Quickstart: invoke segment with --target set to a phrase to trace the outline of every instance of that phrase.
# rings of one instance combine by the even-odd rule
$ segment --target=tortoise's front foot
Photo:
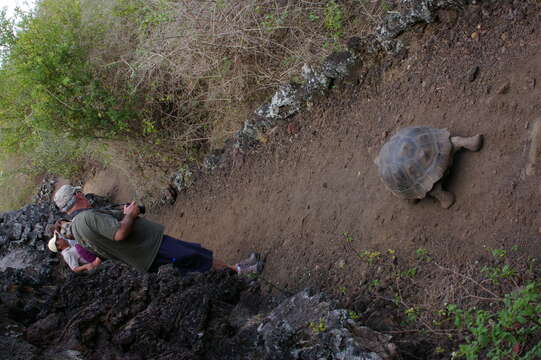
[[[441,206],[446,209],[450,208],[454,203],[455,201],[455,197],[453,193],[443,190],[442,185],[441,187],[441,182],[437,182],[434,187],[429,193],[430,196],[435,198],[439,201]]]
[[[463,148],[467,149],[467,150],[476,152],[480,150],[483,144],[483,136],[479,134],[471,137],[463,137],[455,136],[450,139],[453,146],[455,152]]]

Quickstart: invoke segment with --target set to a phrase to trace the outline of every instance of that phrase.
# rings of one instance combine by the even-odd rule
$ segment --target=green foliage
[[[385,0],[381,0],[380,2],[380,6],[382,10],[386,12],[391,11],[392,8],[390,4]]]
[[[7,17],[6,8],[0,10],[0,62],[4,62],[7,57],[9,53],[9,49],[14,42],[15,41],[14,20]]]
[[[133,114],[129,109],[129,102],[116,99],[100,82],[93,77],[93,71],[88,62],[88,48],[85,42],[85,31],[92,32],[88,27],[84,32],[81,22],[80,2],[76,0],[43,0],[38,3],[36,13],[22,14],[18,20],[1,21],[4,44],[9,50],[0,70],[0,83],[2,88],[0,94],[0,126],[3,131],[0,144],[4,149],[17,151],[19,142],[13,142],[14,137],[29,145],[37,141],[30,139],[37,131],[51,130],[74,137],[112,136],[126,131]],[[17,25],[18,31],[14,37],[9,37],[11,24],[11,32]]]
[[[310,12],[308,16],[308,19],[313,22],[314,22],[320,19],[321,18],[314,13],[315,12]]]
[[[21,174],[33,176],[47,172],[68,177],[79,171],[86,148],[86,139],[101,137],[113,137],[127,132],[130,124],[136,118],[131,109],[132,98],[116,98],[94,75],[95,70],[89,63],[90,42],[100,33],[98,28],[89,24],[83,25],[79,0],[41,0],[36,4],[36,9],[28,13],[18,12],[15,18],[7,18],[5,11],[0,11],[0,42],[1,52],[0,75],[0,150],[5,157],[16,156],[25,161],[2,168],[5,183],[13,182]],[[26,198],[26,187],[22,186],[12,190],[16,193],[20,192],[21,196],[16,196],[7,204],[17,204],[19,199]],[[152,131],[148,125],[145,130]]]
[[[132,0],[116,0],[113,9],[113,15],[122,19],[125,21],[134,21],[140,30],[144,32],[150,31],[160,25],[169,22],[173,20],[173,17],[167,6],[167,1],[163,0],[156,1]],[[223,5],[223,1],[217,4],[217,6]]]
[[[80,172],[85,156],[90,152],[87,150],[88,144],[83,140],[72,140],[67,137],[61,137],[49,131],[41,131],[35,134],[36,143],[31,153],[26,154],[28,159],[26,166],[20,166],[19,171],[33,176],[45,173],[55,174],[66,178],[70,178]]]
[[[7,170],[0,170],[0,212],[8,211],[18,209],[28,203],[35,190],[35,187],[31,177],[21,174],[11,172],[5,161],[0,161],[0,168]]]
[[[359,258],[360,258],[366,261],[370,264],[374,262],[382,256],[381,252],[376,250],[363,250],[358,254]]]
[[[410,307],[404,311],[405,318],[408,323],[413,323],[417,320],[418,316],[418,309],[417,309],[414,307]]]
[[[419,270],[415,267],[404,270],[400,273],[400,277],[405,278],[413,278],[417,275],[418,271]]]
[[[327,5],[325,9],[325,13],[324,24],[326,29],[331,32],[333,39],[336,41],[343,36],[343,14],[341,9],[339,5],[334,1],[330,1]]]
[[[286,22],[288,15],[289,15],[287,11],[285,11],[279,14],[269,14],[265,15],[262,22],[261,23],[262,28],[267,32],[270,33],[274,32],[277,28],[281,27]]]
[[[347,232],[343,232],[342,235],[343,235],[345,240],[349,243],[351,243],[353,241],[353,237]]]
[[[356,320],[360,319],[361,316],[356,312],[351,310],[349,312],[348,310],[348,315],[352,320]]]
[[[509,265],[507,264],[500,267],[498,266],[493,267],[485,266],[480,270],[486,274],[489,279],[495,284],[499,284],[501,280],[510,279],[517,275],[517,271]]]
[[[373,279],[375,280],[371,280],[368,284],[369,289],[373,289],[377,287],[381,284],[381,280],[377,279]]]
[[[433,260],[429,253],[427,249],[423,248],[419,248],[415,250],[416,259],[422,262],[430,262]]]
[[[496,312],[474,309],[463,310],[454,305],[448,305],[447,312],[454,317],[455,326],[464,330],[469,334],[466,339],[466,344],[460,345],[459,350],[455,353],[455,357],[463,357],[469,360],[482,358],[495,359],[510,359],[531,360],[541,358],[541,343],[529,344],[530,340],[538,338],[541,334],[541,287],[536,282],[531,282],[523,288],[505,296],[503,308]]]
[[[506,257],[507,253],[504,249],[491,249],[491,253],[493,257],[497,259],[501,259],[505,257]]]
[[[326,323],[324,319],[322,317],[318,323],[314,322],[310,322],[308,325],[308,326],[314,334],[317,334],[325,331],[326,329]]]

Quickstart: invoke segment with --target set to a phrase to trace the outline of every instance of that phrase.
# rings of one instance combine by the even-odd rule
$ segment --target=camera
[[[114,204],[104,208],[105,209],[123,209],[125,205],[126,206],[130,205],[130,203],[122,203],[118,204]],[[146,211],[146,207],[143,205],[138,205],[139,211],[141,215],[144,215]]]

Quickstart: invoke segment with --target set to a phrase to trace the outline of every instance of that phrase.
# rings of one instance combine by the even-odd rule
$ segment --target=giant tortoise
[[[384,145],[375,161],[379,169],[379,174],[387,188],[398,197],[411,200],[424,198],[427,194],[439,200],[442,207],[449,208],[454,202],[454,194],[442,189],[441,180],[451,166],[455,152],[461,149],[466,149],[472,151],[478,151],[482,145],[482,135],[468,137],[450,136],[449,130],[422,126],[416,126],[402,129],[397,133]]]

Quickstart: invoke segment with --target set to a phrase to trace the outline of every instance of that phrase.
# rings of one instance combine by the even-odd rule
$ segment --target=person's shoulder
[[[96,212],[92,209],[88,209],[77,214],[72,220],[72,222],[74,222],[83,221],[87,219],[91,219],[95,217],[96,216]]]
[[[72,231],[76,232],[87,227],[91,224],[95,222],[95,219],[94,221],[96,215],[93,210],[87,210],[77,214],[72,220]]]

